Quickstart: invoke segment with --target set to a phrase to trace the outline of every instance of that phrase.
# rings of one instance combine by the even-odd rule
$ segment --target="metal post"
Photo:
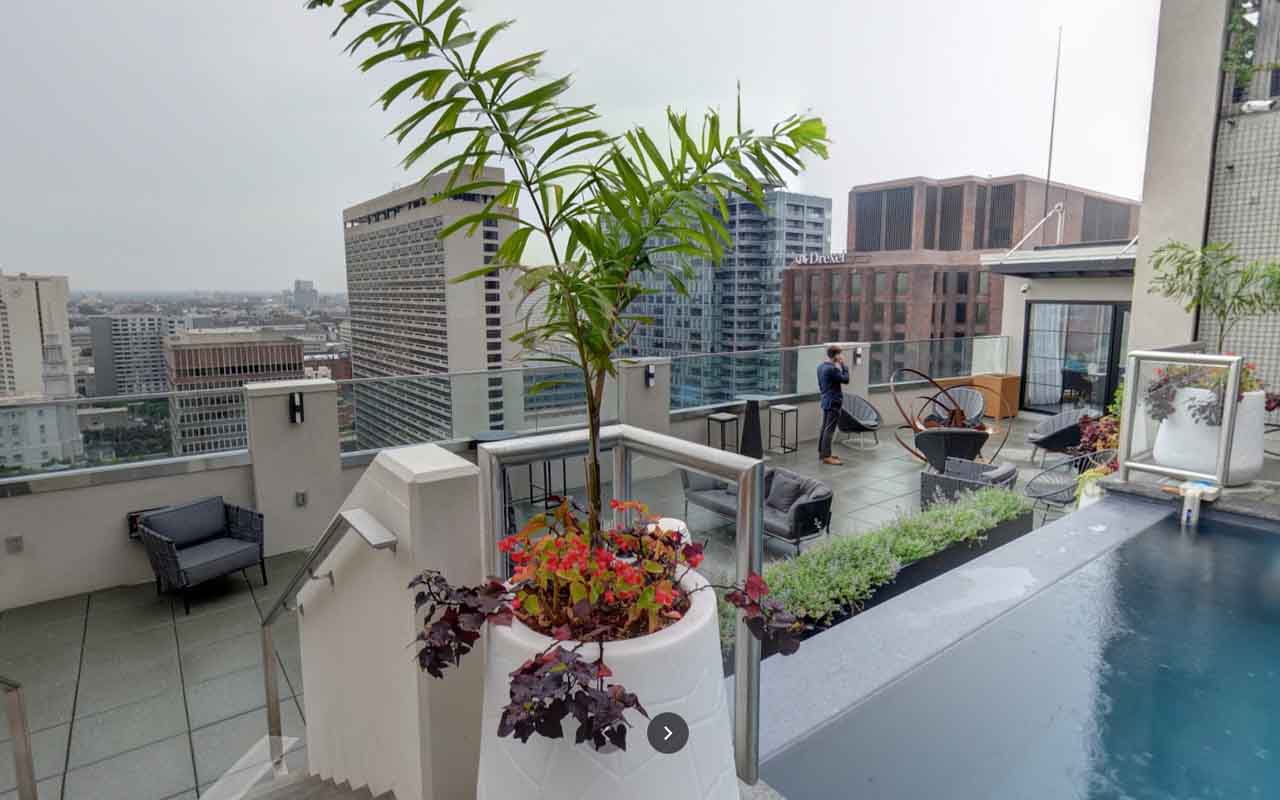
[[[619,500],[631,500],[632,487],[631,450],[624,444],[618,443],[612,451],[613,498]],[[630,520],[629,512],[616,509],[613,513],[613,522],[615,526],[626,526]]]
[[[759,727],[761,643],[749,631],[740,611],[737,616],[735,646],[734,749],[738,777],[747,784],[756,784],[759,776]],[[737,579],[741,583],[752,573],[758,574],[762,571],[763,553],[763,497],[764,463],[758,462],[740,474],[738,490],[739,502],[736,539]]]
[[[1243,358],[1238,357],[1230,364],[1224,390],[1222,428],[1218,445],[1218,459],[1216,473],[1218,483],[1222,488],[1228,485],[1235,427],[1236,423]]]
[[[280,703],[271,625],[269,623],[261,625],[261,637],[269,744],[273,768],[278,772],[283,768],[283,739]]]
[[[1118,457],[1119,467],[1118,476],[1121,481],[1129,481],[1129,472],[1128,463],[1132,454],[1132,440],[1134,433],[1134,426],[1137,422],[1137,411],[1139,396],[1138,392],[1140,361],[1136,355],[1129,355],[1125,378],[1126,386],[1122,411],[1120,445]]]
[[[37,793],[32,748],[21,687],[4,682],[0,682],[5,694],[5,705],[13,746],[17,787],[17,800],[37,800]]]

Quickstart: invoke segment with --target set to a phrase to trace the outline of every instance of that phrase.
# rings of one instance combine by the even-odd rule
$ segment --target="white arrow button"
[[[666,732],[666,736],[664,737],[664,741],[669,740],[673,734],[673,731],[669,727],[665,726],[663,727]]]

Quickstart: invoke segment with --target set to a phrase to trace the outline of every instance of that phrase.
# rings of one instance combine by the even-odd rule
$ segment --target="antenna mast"
[[[1058,98],[1062,42],[1062,25],[1058,29],[1057,50],[1055,68],[1048,151],[1048,162],[1046,170],[1046,176],[1043,209],[1043,213],[1047,216],[1049,212],[1050,188],[1052,171],[1054,144],[1054,139],[1056,128],[1056,110]],[[1058,244],[1061,244],[1062,228],[1062,221],[1060,217],[1058,227]]]

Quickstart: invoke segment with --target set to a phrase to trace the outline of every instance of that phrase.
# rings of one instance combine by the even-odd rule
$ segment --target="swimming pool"
[[[1056,582],[763,763],[761,777],[791,800],[815,798],[958,799],[978,798],[1280,798],[1280,537],[1274,530],[1206,520],[1197,532],[1182,532],[1170,517]]]

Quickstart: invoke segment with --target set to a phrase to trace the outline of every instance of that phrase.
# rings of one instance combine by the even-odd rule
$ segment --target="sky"
[[[338,11],[304,11],[303,0],[45,0],[10,4],[0,34],[0,74],[5,76],[0,134],[0,271],[67,274],[74,290],[280,290],[297,278],[314,280],[322,292],[345,291],[341,209],[423,176],[400,168],[404,151],[384,135],[404,111],[384,112],[372,102],[394,78],[396,68],[362,74],[330,34]],[[834,197],[833,250],[843,250],[848,190],[855,184],[914,176],[1045,174],[1056,35],[1065,29],[1053,179],[1139,199],[1141,195],[1159,0],[915,0],[911,2],[715,0],[539,0],[472,0],[476,26],[515,17],[493,56],[547,49],[546,75],[573,74],[572,102],[597,103],[612,133],[640,123],[660,132],[667,105],[697,115],[710,106],[732,114],[736,83],[741,82],[745,123],[759,130],[796,111],[816,114],[828,122],[831,158],[813,163],[789,188]]]

